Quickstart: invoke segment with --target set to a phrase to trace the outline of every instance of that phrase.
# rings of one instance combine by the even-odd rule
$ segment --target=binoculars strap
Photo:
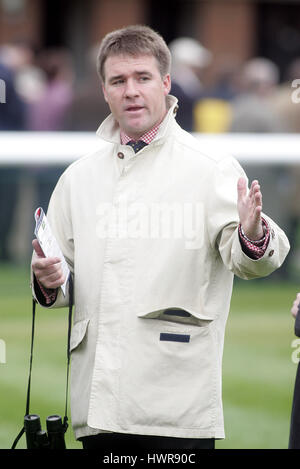
[[[68,320],[68,324],[67,347],[67,364],[66,385],[65,408],[65,414],[63,422],[65,428],[65,432],[67,431],[68,425],[68,415],[67,417],[68,409],[68,405],[69,383],[69,372],[71,355],[70,348],[71,333],[72,325],[72,317],[73,295],[73,281],[71,273],[70,272],[69,281],[69,303]]]
[[[29,372],[27,390],[26,404],[26,408],[25,415],[28,415],[30,412],[30,399],[31,377],[32,371],[33,353],[34,337],[35,325],[36,305],[36,301],[34,298],[32,301],[32,324],[31,337],[30,358]],[[25,426],[23,426],[23,427],[17,436],[13,444],[11,449],[15,449],[16,446],[25,431]]]
[[[68,408],[69,376],[70,360],[71,355],[70,350],[70,345],[72,322],[72,317],[73,295],[73,279],[70,273],[69,280],[69,300],[68,323],[67,350],[67,367],[66,386],[65,409],[65,414],[63,422],[64,428],[66,433],[68,426],[68,418],[67,414]],[[26,408],[25,415],[30,415],[30,399],[31,379],[32,371],[33,353],[34,337],[35,327],[36,305],[36,301],[34,298],[32,301],[32,323],[31,338],[30,357],[29,372],[27,390],[26,404]],[[25,432],[25,425],[21,430],[14,441],[11,449],[15,449],[20,439]]]

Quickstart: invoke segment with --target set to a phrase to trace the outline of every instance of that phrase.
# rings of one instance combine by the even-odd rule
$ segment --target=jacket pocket
[[[79,321],[73,325],[71,333],[70,346],[70,351],[72,351],[80,345],[80,344],[83,340],[86,334],[88,326],[90,319],[87,319]]]
[[[168,308],[161,310],[149,312],[144,312],[136,314],[138,317],[144,319],[157,319],[161,321],[190,325],[207,326],[213,319],[196,312],[187,310],[180,308],[175,307],[173,308]]]
[[[171,314],[165,314],[165,311],[138,314],[136,327],[128,331],[128,337],[123,356],[123,365],[120,377],[120,396],[121,406],[120,417],[123,425],[133,424],[133,434],[136,428],[155,428],[164,429],[165,433],[182,436],[189,435],[189,430],[200,428],[208,432],[214,422],[217,397],[217,380],[216,373],[218,360],[214,340],[214,332],[211,321],[198,318],[191,311],[181,310],[176,311],[176,322],[166,318],[173,317],[171,307]],[[195,321],[188,324],[179,321],[184,320]]]

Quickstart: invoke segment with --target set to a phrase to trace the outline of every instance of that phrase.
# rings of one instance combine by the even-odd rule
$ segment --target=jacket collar
[[[95,134],[106,141],[111,143],[120,144],[120,130],[119,126],[117,122],[111,113],[101,124]],[[166,99],[167,99],[167,105],[168,111],[166,116],[162,122],[156,135],[153,142],[163,139],[166,135],[170,127],[175,121],[175,117],[178,107],[177,105],[178,99],[171,95],[168,95]]]

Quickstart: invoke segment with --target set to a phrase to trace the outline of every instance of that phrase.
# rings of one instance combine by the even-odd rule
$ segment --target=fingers
[[[247,180],[241,176],[238,181],[237,187],[238,191],[238,204],[237,204],[240,222],[243,228],[245,234],[249,239],[253,240],[257,240],[262,239],[263,235],[263,228],[261,220],[262,204],[262,195],[260,190],[260,186],[257,180],[254,180],[251,185],[249,191],[247,189]]]
[[[261,217],[262,207],[262,194],[260,188],[259,182],[256,180],[254,180],[251,185],[249,192],[249,200],[250,204],[253,214],[255,221],[259,221]]]
[[[251,185],[249,193],[249,197],[250,197],[252,201],[255,206],[261,206],[262,208],[262,196],[259,183],[257,180],[254,180]]]
[[[36,261],[32,261],[32,269],[38,281],[46,288],[51,289],[55,289],[59,287],[63,284],[65,279],[61,267],[61,263],[55,261],[58,259],[53,258],[41,259],[41,258]]]
[[[53,289],[57,288],[63,284],[65,279],[62,271],[61,266],[60,258],[56,257],[51,257],[47,258],[45,257],[37,240],[33,240],[32,244],[34,248],[35,252],[32,261],[32,269],[38,281],[46,288]]]
[[[52,257],[48,258],[43,258],[35,257],[37,258],[33,259],[32,264],[33,269],[34,269],[38,271],[47,269],[51,275],[52,272],[53,274],[53,270],[55,266],[60,266],[60,259],[55,257],[53,259]]]
[[[248,195],[250,202],[252,205],[253,209],[255,209],[255,207],[262,207],[262,194],[261,194],[259,182],[256,180],[254,180],[251,185]],[[245,178],[241,177],[240,177],[237,184],[238,197],[241,199],[247,195],[247,182]]]
[[[37,239],[35,239],[32,241],[32,245],[35,252],[38,257],[45,257],[44,253],[43,252]]]
[[[238,198],[241,199],[246,196],[247,190],[247,183],[245,178],[241,177],[238,180],[237,186]]]
[[[298,293],[291,309],[291,312],[294,318],[296,318],[297,314],[298,314],[298,310],[300,302],[300,293]]]

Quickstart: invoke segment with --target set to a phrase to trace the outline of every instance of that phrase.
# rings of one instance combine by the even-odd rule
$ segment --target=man
[[[252,278],[268,274],[281,265],[289,249],[288,241],[282,231],[265,215],[261,216],[262,198],[259,183],[254,180],[248,194],[244,172],[234,158],[208,154],[199,142],[179,127],[175,119],[177,99],[168,95],[170,88],[170,53],[163,39],[148,27],[132,26],[109,34],[103,39],[100,49],[98,65],[104,95],[112,113],[102,124],[97,132],[102,141],[98,152],[88,155],[71,165],[60,179],[50,201],[48,217],[74,278],[75,300],[75,314],[71,343],[72,356],[71,391],[72,424],[77,438],[82,439],[84,448],[117,446],[124,442],[138,448],[213,448],[215,438],[224,438],[221,392],[221,364],[225,325],[229,309],[234,273],[243,278]],[[66,305],[68,301],[57,288],[64,282],[58,258],[44,259],[36,239],[33,243],[36,253],[32,261],[34,293],[41,303],[52,307]]]

